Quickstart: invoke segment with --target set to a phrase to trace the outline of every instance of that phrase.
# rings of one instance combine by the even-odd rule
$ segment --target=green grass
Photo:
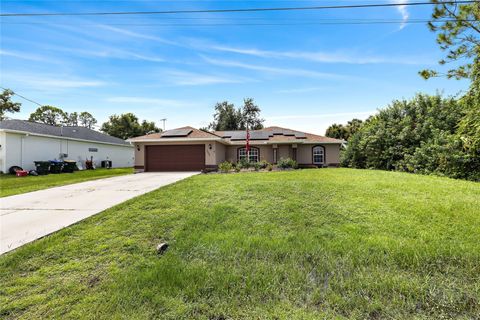
[[[133,173],[133,168],[117,168],[113,169],[102,169],[78,171],[72,173],[52,174],[41,176],[16,177],[15,175],[5,174],[0,174],[0,197],[2,197],[29,192],[48,188],[58,186],[104,178]]]
[[[73,226],[0,257],[0,318],[36,319],[41,318],[74,319],[84,318],[107,319],[315,319],[323,318],[370,319],[478,319],[480,312],[480,184],[450,179],[390,172],[344,169],[319,169],[288,172],[253,173],[220,175],[199,175],[131,200]],[[169,241],[170,247],[163,256],[156,255],[155,248],[160,241]]]

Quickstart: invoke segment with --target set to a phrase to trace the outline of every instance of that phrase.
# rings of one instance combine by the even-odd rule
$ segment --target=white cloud
[[[206,85],[228,83],[243,83],[248,81],[247,79],[239,78],[234,78],[229,76],[219,75],[213,75],[194,73],[191,72],[175,71],[168,72],[170,78],[170,82],[176,85],[194,86],[199,85]]]
[[[249,64],[235,61],[216,59],[210,58],[203,56],[203,59],[207,62],[213,65],[227,67],[231,67],[251,70],[260,71],[273,74],[280,74],[294,76],[314,77],[325,78],[343,78],[345,77],[337,74],[325,73],[302,69],[292,68],[282,68],[265,66],[253,64]]]
[[[2,80],[6,83],[18,84],[30,88],[35,89],[52,91],[58,89],[80,88],[89,87],[98,87],[106,85],[108,84],[103,81],[87,79],[55,74],[44,74],[40,75],[22,74],[4,74]]]
[[[402,17],[402,21],[399,28],[400,30],[404,28],[410,16],[406,6],[404,5],[399,5],[397,8],[397,10],[400,14]],[[404,4],[408,3],[408,0],[391,0],[392,3],[397,3]]]
[[[150,40],[152,40],[161,43],[172,45],[178,45],[178,43],[173,41],[172,41],[162,38],[144,33],[139,33],[124,29],[107,25],[103,25],[101,24],[97,26],[106,30],[114,32],[120,34],[135,38]]]
[[[129,104],[144,105],[153,105],[159,107],[182,107],[193,106],[194,104],[185,101],[168,99],[154,98],[139,97],[125,96],[121,96],[117,97],[110,97],[104,100],[109,102]]]
[[[326,90],[332,88],[326,87],[302,87],[304,88],[299,88],[283,89],[275,91],[277,93],[293,94],[300,93],[304,93],[320,91]]]
[[[369,56],[362,52],[354,55],[340,52],[334,53],[328,53],[320,51],[272,51],[253,48],[241,48],[216,45],[204,45],[204,49],[216,50],[217,51],[234,53],[265,58],[283,58],[298,59],[323,63],[365,64],[404,64],[408,65],[413,64],[422,64],[423,62],[418,60],[418,57],[413,58],[405,57],[391,57]],[[408,19],[408,12],[406,19]]]
[[[44,57],[21,52],[11,51],[4,50],[0,50],[0,55],[3,56],[7,56],[16,58],[20,59],[36,61],[46,61],[49,60]]]

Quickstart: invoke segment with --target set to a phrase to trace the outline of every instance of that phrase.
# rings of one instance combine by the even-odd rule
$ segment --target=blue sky
[[[206,126],[212,119],[213,107],[217,101],[227,100],[241,105],[243,97],[253,97],[261,108],[267,125],[277,125],[322,134],[332,122],[344,123],[354,117],[364,118],[390,103],[394,99],[409,98],[418,92],[456,94],[468,88],[468,82],[442,79],[423,80],[418,75],[418,70],[434,67],[443,54],[435,43],[435,35],[428,30],[425,24],[402,23],[430,17],[431,6],[369,9],[283,12],[192,14],[135,16],[27,17],[5,17],[1,19],[0,84],[40,103],[58,106],[67,111],[89,111],[102,123],[112,114],[133,112],[141,118],[160,123],[160,119],[167,118],[167,128],[189,125],[197,127]],[[77,12],[100,11],[141,11],[158,10],[304,6],[338,4],[379,3],[372,1],[124,1],[16,1],[2,0],[1,12]],[[393,24],[345,25],[320,24],[333,19],[394,19]],[[26,119],[38,106],[16,98],[22,105],[22,111],[13,117]]]

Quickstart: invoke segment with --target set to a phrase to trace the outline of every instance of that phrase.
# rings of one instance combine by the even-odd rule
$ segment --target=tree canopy
[[[13,90],[8,89],[4,89],[0,95],[0,120],[4,120],[8,117],[4,114],[9,113],[19,112],[21,107],[21,103],[15,102],[14,103],[11,99],[14,94]]]
[[[235,105],[226,101],[220,102],[215,105],[214,121],[208,126],[209,129],[217,131],[238,130],[245,130],[248,123],[248,127],[253,130],[257,130],[263,128],[263,124],[264,120],[260,117],[261,110],[258,105],[257,106],[252,98],[246,98],[244,101],[244,105],[240,108],[236,108]]]
[[[354,134],[359,130],[363,122],[362,120],[358,119],[353,119],[350,121],[348,121],[347,125],[338,124],[334,124],[327,128],[326,132],[326,136],[331,138],[347,140]]]
[[[347,167],[405,171],[407,172],[444,175],[451,177],[475,180],[480,180],[480,153],[466,150],[459,127],[468,111],[463,105],[462,101],[454,98],[444,98],[439,95],[432,96],[419,94],[412,99],[408,100],[397,100],[363,123],[359,130],[349,138],[347,148],[342,154],[342,165]]]
[[[151,122],[144,120],[140,123],[138,117],[131,113],[127,113],[119,115],[114,115],[110,116],[108,121],[102,124],[101,131],[115,137],[117,137],[125,140],[126,139],[138,136],[140,136],[155,132],[159,132],[162,130],[155,126],[155,122]]]
[[[81,112],[78,117],[79,125],[86,128],[93,129],[97,122],[97,121],[93,116],[93,115],[88,112],[84,111],[85,112]]]
[[[480,53],[480,2],[460,4],[453,2],[446,2],[438,0],[432,0],[435,5],[431,20],[428,25],[430,30],[437,33],[437,42],[442,50],[447,52],[446,56],[439,61],[440,65],[445,65],[456,62],[453,66],[443,73],[435,70],[424,70],[419,73],[426,79],[431,77],[444,76],[451,78],[459,79],[463,78],[478,79],[479,75]]]
[[[36,109],[36,111],[30,114],[29,121],[32,121],[46,124],[51,125],[59,126],[65,123],[68,119],[68,114],[61,109],[53,106],[46,105],[40,107]]]

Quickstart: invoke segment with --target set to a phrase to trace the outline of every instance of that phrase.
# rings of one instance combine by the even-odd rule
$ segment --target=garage
[[[205,144],[196,144],[194,145],[153,145],[145,147],[145,171],[200,171],[205,169]]]

